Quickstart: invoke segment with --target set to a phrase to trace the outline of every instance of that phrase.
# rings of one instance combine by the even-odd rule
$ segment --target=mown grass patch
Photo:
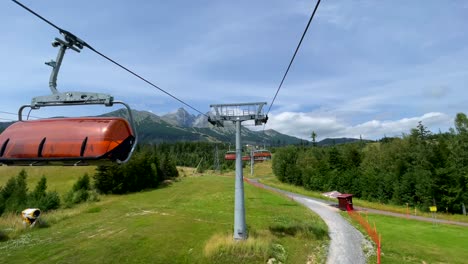
[[[199,175],[195,177],[186,177],[167,187],[121,196],[102,196],[99,202],[79,205],[71,209],[64,209],[42,215],[49,226],[45,228],[23,230],[5,242],[0,242],[0,263],[22,263],[26,262],[45,263],[70,262],[87,263],[262,263],[268,256],[280,256],[283,248],[287,263],[304,263],[309,259],[315,259],[319,263],[324,261],[328,237],[314,234],[327,233],[327,227],[319,217],[300,205],[268,191],[245,185],[246,220],[251,240],[250,245],[239,249],[228,246],[214,246],[216,252],[227,252],[217,256],[204,253],[207,245],[222,245],[221,241],[228,241],[233,232],[234,190],[234,178],[215,176]],[[295,233],[286,235],[273,232],[282,221],[287,228],[297,225]],[[0,230],[4,230],[11,221],[0,222]],[[238,252],[244,252],[245,258],[238,258]],[[14,221],[19,220],[19,216],[13,215]],[[216,238],[221,233],[226,239]],[[308,235],[303,235],[304,231],[313,233]]]
[[[272,171],[272,160],[265,160],[267,161],[258,162],[254,163],[254,174],[255,175],[251,176],[251,172],[250,165],[248,165],[244,168],[243,172],[245,177],[259,178],[263,178],[274,177],[274,175]]]
[[[423,222],[415,220],[372,214],[368,214],[369,223],[375,222],[378,231],[382,237],[382,263],[460,263],[466,263],[468,256],[468,228],[460,226],[435,224],[428,222]]]
[[[426,217],[432,217],[431,213],[425,212],[412,208],[407,209],[406,206],[402,206],[372,202],[360,199],[353,197],[353,202],[354,206],[362,207],[386,211],[398,213],[403,214],[409,213],[410,215],[414,215]],[[296,186],[280,182],[276,177],[265,177],[259,179],[259,182],[279,189],[288,191],[320,199],[338,203],[336,199],[323,196],[320,192],[308,190],[301,186]],[[468,216],[453,214],[449,214],[438,212],[437,214],[437,218],[446,220],[464,222],[468,222]]]
[[[54,166],[42,167],[26,166],[22,167],[16,166],[0,166],[0,186],[3,186],[8,180],[10,178],[18,175],[21,170],[25,170],[28,176],[28,186],[31,191],[43,175],[47,178],[47,191],[57,191],[62,196],[71,189],[75,182],[86,173],[92,177],[95,172],[95,166]]]
[[[337,202],[337,199],[331,198],[324,196],[319,192],[307,190],[303,187],[301,186],[297,186],[280,182],[276,177],[266,177],[264,178],[260,178],[259,181],[260,182],[266,185],[277,188],[283,190],[299,194],[324,200],[330,201]],[[353,197],[353,201],[354,203],[354,199]]]

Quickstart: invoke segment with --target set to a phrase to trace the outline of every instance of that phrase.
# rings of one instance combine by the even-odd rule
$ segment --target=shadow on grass
[[[3,242],[9,240],[9,236],[5,233],[6,232],[0,231],[0,242]]]
[[[269,231],[276,236],[280,237],[289,236],[298,236],[313,237],[317,239],[321,239],[325,238],[328,234],[326,230],[322,227],[318,226],[314,226],[313,224],[295,223],[289,224],[277,224],[269,227]]]

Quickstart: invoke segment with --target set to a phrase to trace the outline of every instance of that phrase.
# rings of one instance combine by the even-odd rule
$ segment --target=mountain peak
[[[175,112],[172,113],[176,114],[191,115],[182,107],[178,108]]]
[[[174,112],[161,116],[161,119],[173,125],[181,127],[192,127],[194,122],[196,118],[197,117],[189,113],[183,108],[181,108],[183,107],[179,108]]]

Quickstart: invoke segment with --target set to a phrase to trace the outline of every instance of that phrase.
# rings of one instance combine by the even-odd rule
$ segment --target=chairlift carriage
[[[253,152],[254,161],[259,161],[259,162],[267,160],[270,160],[272,156],[270,151],[266,150],[267,149],[263,149],[261,150],[257,150]]]
[[[235,161],[236,159],[236,151],[227,151],[225,155],[225,160],[230,160]],[[242,160],[245,161],[250,161],[251,158],[250,155],[242,155]]]
[[[74,35],[64,30],[59,30],[65,40],[56,38],[52,45],[59,48],[57,60],[45,63],[53,68],[49,82],[52,95],[41,96],[33,98],[30,105],[23,105],[18,112],[18,121],[7,128],[0,136],[0,164],[13,165],[78,165],[99,164],[111,162],[124,163],[130,159],[137,143],[137,135],[131,109],[126,103],[114,100],[113,96],[107,94],[83,92],[70,92],[60,93],[57,89],[57,76],[66,50],[70,49],[79,52],[84,47],[90,47],[86,43]],[[70,118],[55,118],[35,120],[23,120],[23,109],[28,108],[33,110],[51,106],[102,105],[109,107],[115,104],[121,104],[127,109],[130,123],[125,119],[120,117],[92,117]]]
[[[235,160],[236,158],[236,151],[227,151],[225,155],[225,160]]]

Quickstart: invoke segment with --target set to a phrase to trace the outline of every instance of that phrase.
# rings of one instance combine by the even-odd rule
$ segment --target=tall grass
[[[115,200],[115,196],[106,196],[105,200],[98,203],[86,203],[78,205],[72,208],[55,210],[41,213],[38,221],[34,227],[32,228],[23,224],[21,214],[9,213],[3,214],[0,218],[0,241],[3,241],[16,239],[22,235],[31,231],[36,228],[46,228],[84,213],[96,213],[101,211],[101,206],[110,203]]]
[[[226,261],[226,259],[235,259],[240,262],[249,262],[254,261],[265,262],[272,257],[283,262],[285,261],[286,257],[284,249],[280,252],[274,250],[276,244],[273,243],[274,237],[271,233],[263,231],[259,232],[251,232],[249,238],[246,240],[234,240],[232,234],[228,233],[222,234],[214,234],[208,241],[205,246],[204,253],[207,258],[216,263],[222,261]]]

